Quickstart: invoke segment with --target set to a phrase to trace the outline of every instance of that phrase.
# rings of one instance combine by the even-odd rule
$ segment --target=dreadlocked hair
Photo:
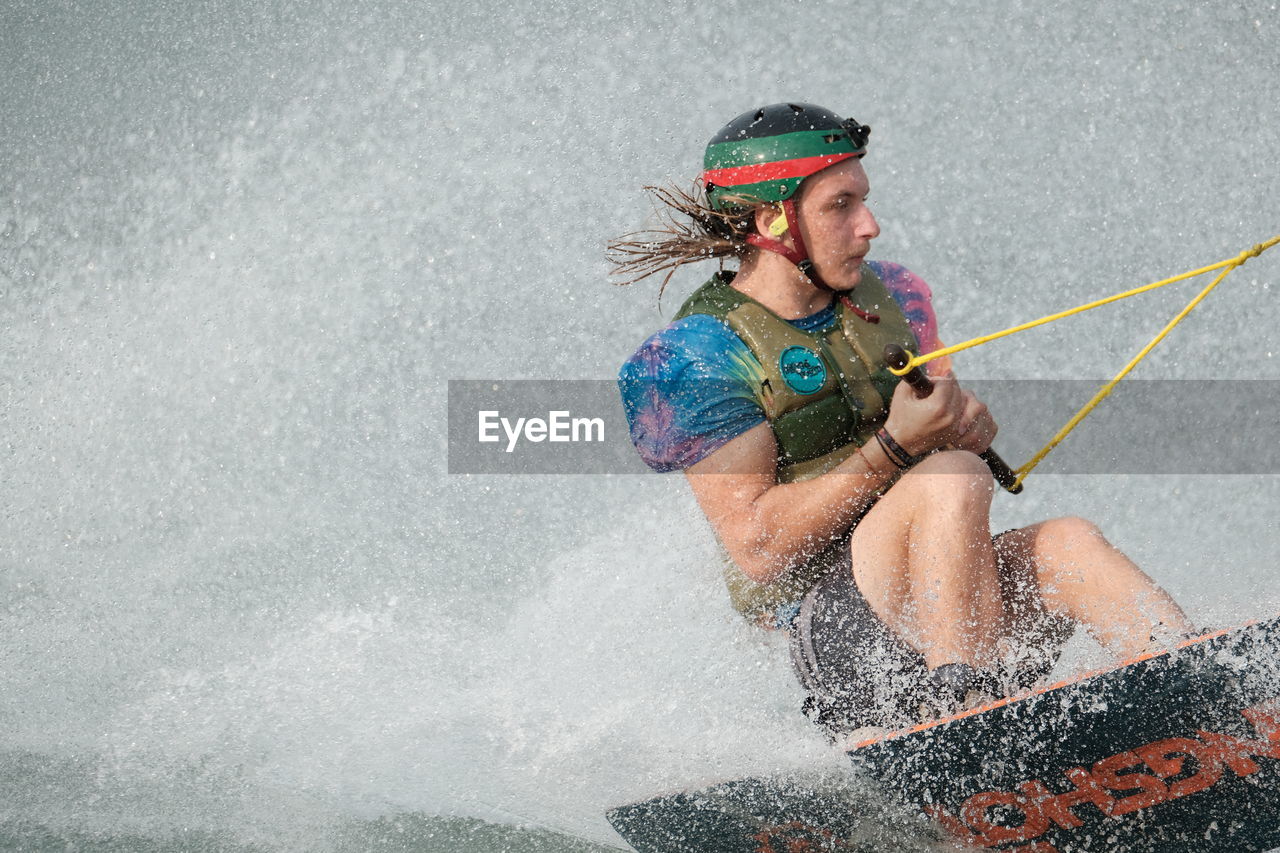
[[[725,258],[743,258],[754,249],[745,239],[754,232],[754,211],[760,201],[744,197],[726,197],[726,210],[715,210],[704,201],[698,188],[687,190],[673,186],[645,186],[658,218],[658,225],[654,228],[629,233],[608,243],[606,257],[613,266],[612,275],[625,278],[616,284],[628,285],[665,271],[659,291],[659,299],[675,272],[683,265],[714,258],[720,259],[722,270]]]

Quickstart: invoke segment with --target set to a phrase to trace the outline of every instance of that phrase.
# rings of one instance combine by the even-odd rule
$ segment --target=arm
[[[753,581],[769,584],[818,551],[851,525],[858,514],[898,472],[877,446],[861,449],[825,475],[803,482],[779,484],[776,475],[776,444],[769,424],[760,424],[684,471],[697,501],[733,560]]]
[[[685,470],[692,492],[730,555],[747,576],[759,583],[771,583],[828,545],[832,539],[844,533],[863,510],[900,473],[876,442],[870,442],[827,474],[802,482],[783,484],[777,483],[776,446],[770,426],[761,423]],[[953,442],[962,428],[969,443],[985,438],[985,407],[975,406],[953,381],[939,380],[937,392],[927,398],[917,398],[905,382],[898,384],[885,429],[913,453],[922,453]]]

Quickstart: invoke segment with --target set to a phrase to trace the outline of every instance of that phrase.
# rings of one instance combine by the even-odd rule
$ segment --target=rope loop
[[[1275,244],[1275,240],[1262,243],[1256,244],[1251,248],[1240,253],[1236,260],[1236,266],[1241,265],[1251,258],[1255,258],[1262,254],[1266,249]]]
[[[1222,270],[1217,277],[1184,308],[1110,381],[1027,463],[1017,469],[1016,484],[1020,485],[1030,471],[1098,405],[1126,375],[1234,269],[1280,243],[1280,234],[1241,252],[1233,258],[1087,303],[1000,331],[921,355],[911,355],[903,369],[887,368],[895,375],[901,377],[914,368],[936,359],[1107,304],[1215,270]]]

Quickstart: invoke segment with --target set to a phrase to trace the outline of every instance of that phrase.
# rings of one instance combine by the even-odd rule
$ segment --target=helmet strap
[[[800,272],[817,288],[829,292],[835,292],[817,274],[812,261],[808,254],[800,229],[798,210],[792,198],[781,201],[782,216],[785,227],[776,231],[771,227],[770,231],[779,235],[789,230],[791,234],[794,248],[788,246],[777,238],[754,233],[745,238],[748,243],[761,249],[779,254],[798,267]]]

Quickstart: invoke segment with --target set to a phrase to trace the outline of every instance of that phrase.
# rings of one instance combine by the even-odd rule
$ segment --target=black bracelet
[[[899,470],[903,470],[905,467],[902,463],[886,444],[878,431],[874,437],[884,453],[890,460]]]
[[[877,439],[881,441],[882,447],[886,448],[895,459],[900,468],[907,468],[917,463],[921,457],[910,455],[885,429],[881,428],[876,434]]]

